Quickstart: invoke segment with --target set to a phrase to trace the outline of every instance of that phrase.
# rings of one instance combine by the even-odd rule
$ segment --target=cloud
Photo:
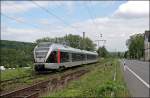
[[[54,0],[53,4],[50,3],[52,2],[46,1],[1,1],[1,11],[2,13],[11,14],[17,14],[26,12],[31,11],[31,9],[37,8],[39,7],[34,4],[35,3],[41,6],[46,8],[50,6],[49,5],[53,6],[52,5],[56,5],[56,3]]]
[[[44,37],[53,37],[51,38],[58,36],[56,35],[63,36],[64,34],[65,33],[60,33],[60,30],[58,29],[53,28],[52,30],[52,28],[46,29],[37,29],[33,28],[29,29],[23,28],[17,28],[5,26],[2,26],[1,29],[2,33],[1,31],[1,39],[4,40],[11,40],[22,41],[29,42],[33,42],[37,39]]]
[[[149,21],[148,23],[149,19],[148,18],[144,19],[145,18],[139,19],[116,19],[111,17],[107,17],[105,18],[99,18],[95,20],[97,20],[96,23],[98,26],[98,27],[89,22],[88,24],[88,22],[82,23],[80,24],[81,28],[80,29],[81,31],[85,31],[86,32],[86,36],[90,37],[93,41],[97,39],[100,39],[100,37],[99,38],[96,36],[100,36],[100,33],[104,34],[102,39],[106,39],[107,40],[106,45],[107,49],[111,51],[116,47],[118,50],[123,51],[127,49],[125,45],[126,40],[128,39],[130,35],[137,33],[144,33],[145,30],[149,29]],[[123,43],[120,43],[121,42]]]
[[[129,1],[119,6],[118,10],[114,13],[114,16],[118,18],[118,17],[125,18],[142,18],[149,17],[149,1]]]
[[[137,33],[143,33],[146,31],[144,30],[149,30],[149,16],[148,18],[149,12],[149,5],[147,1],[143,2],[139,1],[128,1],[128,2],[121,4],[117,10],[117,11],[114,12],[112,16],[104,17],[100,17],[96,19],[94,19],[96,25],[92,24],[93,23],[89,20],[86,20],[88,21],[73,24],[73,26],[74,26],[80,29],[80,31],[84,31],[86,32],[86,36],[90,37],[93,41],[101,38],[99,37],[101,32],[103,35],[103,39],[107,39],[107,43],[106,46],[109,51],[115,50],[115,46],[119,51],[123,51],[127,49],[127,48],[125,45],[126,41],[129,37],[130,36]],[[82,32],[79,34],[82,35]],[[103,44],[102,41],[101,44]]]
[[[15,1],[10,1],[12,2],[8,1],[10,2],[6,1],[2,1],[1,4],[2,2],[1,7],[2,14],[3,13],[12,13],[10,14],[15,13],[24,12],[29,10],[29,9],[33,8],[33,5],[31,4],[24,4],[26,3],[22,4],[24,5],[16,3]]]
[[[59,1],[61,2],[55,1],[1,1],[1,11],[2,13],[13,14],[23,13],[31,10],[32,9],[37,8],[39,7],[35,5],[35,3],[45,8],[46,8],[50,7],[55,9],[56,8],[60,7],[61,6],[65,6],[68,11],[72,12],[74,7],[72,6],[74,6],[74,2],[72,1],[66,1],[68,2],[64,1]]]
[[[11,39],[23,41],[30,41],[32,42],[39,38],[46,37],[46,36],[51,37],[58,37],[63,36],[70,33],[72,34],[76,34],[82,36],[82,32],[85,32],[86,36],[90,38],[94,41],[98,39],[100,39],[100,37],[99,37],[102,32],[103,36],[101,39],[106,39],[106,47],[109,51],[113,51],[117,49],[119,51],[124,51],[127,49],[125,45],[126,40],[128,39],[130,35],[138,33],[144,33],[144,31],[149,29],[149,17],[146,16],[149,15],[149,10],[148,12],[149,5],[143,1],[128,1],[125,3],[121,4],[118,8],[113,14],[112,16],[100,17],[99,17],[95,19],[94,18],[95,24],[92,23],[91,20],[82,21],[80,22],[74,23],[67,27],[64,26],[59,24],[60,25],[51,25],[47,19],[39,19],[39,23],[42,25],[46,26],[47,28],[39,30],[35,29],[25,29],[13,28],[4,26],[1,28],[6,28],[4,29],[6,30],[2,29],[2,39]],[[101,42],[100,44],[102,45],[103,43]]]

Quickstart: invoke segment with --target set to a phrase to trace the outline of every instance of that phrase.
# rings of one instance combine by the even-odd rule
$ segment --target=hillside
[[[33,50],[36,44],[35,43],[23,42],[15,41],[1,40],[0,44],[1,48],[0,47],[1,51],[0,49],[1,54],[0,52],[1,57],[1,61],[0,65],[2,66],[9,67],[19,67],[17,66],[21,67],[28,66],[33,63]]]

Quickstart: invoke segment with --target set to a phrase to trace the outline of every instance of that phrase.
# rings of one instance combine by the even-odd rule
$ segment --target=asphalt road
[[[149,88],[150,90],[149,85],[149,62],[145,62],[134,60],[125,60],[121,60],[122,65],[121,69],[122,67],[124,78],[130,93],[132,97],[149,97]],[[124,61],[125,61],[125,67],[124,65]]]

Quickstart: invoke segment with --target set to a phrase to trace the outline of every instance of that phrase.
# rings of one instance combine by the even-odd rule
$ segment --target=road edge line
[[[125,65],[126,68],[135,76],[147,87],[150,88],[148,83],[147,83],[139,76],[127,66]]]

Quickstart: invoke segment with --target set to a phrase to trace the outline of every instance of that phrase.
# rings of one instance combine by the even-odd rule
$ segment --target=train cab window
[[[67,52],[62,52],[60,53],[61,57],[60,56],[61,60],[61,63],[65,62],[69,62],[69,53]]]
[[[55,51],[51,52],[51,53],[48,58],[46,62],[49,63],[57,63],[57,53],[58,52]]]

